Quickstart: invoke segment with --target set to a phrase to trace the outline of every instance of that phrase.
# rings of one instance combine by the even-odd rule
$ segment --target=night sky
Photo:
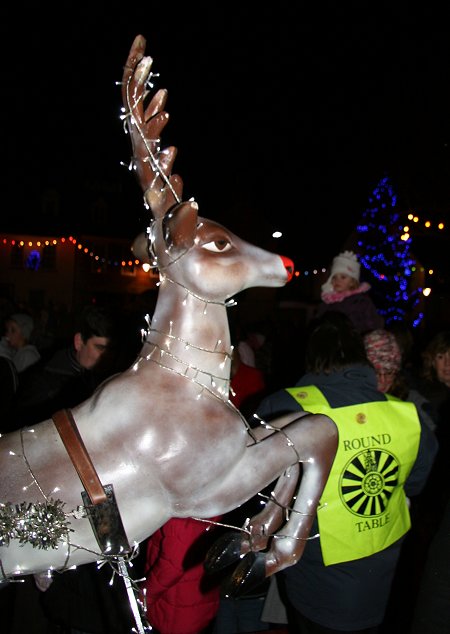
[[[48,185],[59,184],[74,195],[91,183],[102,182],[112,190],[118,182],[128,192],[120,215],[123,235],[132,237],[146,225],[140,190],[132,175],[120,163],[130,159],[130,146],[119,119],[121,72],[134,36],[140,33],[147,39],[147,54],[154,58],[153,71],[161,73],[157,86],[169,89],[167,109],[171,117],[161,143],[179,147],[174,169],[185,181],[185,197],[195,196],[202,215],[218,220],[252,242],[266,246],[269,231],[279,227],[287,233],[278,250],[298,262],[328,264],[357,223],[374,186],[385,175],[391,176],[402,206],[440,218],[448,216],[450,97],[450,40],[444,8],[431,2],[420,8],[408,2],[277,2],[265,8],[259,3],[214,3],[205,11],[195,3],[183,3],[181,9],[170,3],[152,2],[114,6],[107,2],[62,3],[4,9],[1,27],[3,72],[1,145],[3,150],[4,200],[3,221],[31,216],[35,194]],[[91,227],[83,225],[86,212],[80,204],[66,222],[88,234]]]

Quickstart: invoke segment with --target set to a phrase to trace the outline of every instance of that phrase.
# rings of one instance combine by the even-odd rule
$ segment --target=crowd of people
[[[277,384],[274,363],[277,341],[263,323],[248,324],[234,342],[230,399],[253,425],[255,412],[264,422],[288,412],[301,411],[327,413],[339,429],[339,447],[323,497],[326,503],[317,513],[316,524],[300,561],[273,576],[253,594],[236,598],[221,596],[221,578],[208,578],[202,564],[214,532],[194,518],[172,519],[142,545],[136,573],[147,602],[147,618],[156,634],[233,634],[266,631],[307,634],[390,634],[394,632],[439,634],[450,632],[449,583],[449,511],[448,474],[450,398],[450,323],[447,331],[416,333],[405,323],[386,324],[370,297],[370,285],[360,281],[360,265],[354,252],[345,251],[334,258],[315,315],[300,336],[304,342],[304,357],[293,360],[297,370],[282,387]],[[117,354],[118,318],[105,308],[91,305],[82,308],[69,338],[40,347],[31,311],[14,306],[2,317],[3,335],[0,342],[1,434],[48,419],[57,409],[74,406],[89,397],[104,378],[124,369],[139,349],[140,339],[129,339],[137,345],[125,358]],[[38,634],[115,634],[131,631],[133,620],[123,585],[109,583],[107,569],[90,564],[54,577],[48,589],[37,589],[31,580],[0,589],[4,634],[26,631]],[[240,525],[253,502],[247,507],[211,520],[211,524]]]

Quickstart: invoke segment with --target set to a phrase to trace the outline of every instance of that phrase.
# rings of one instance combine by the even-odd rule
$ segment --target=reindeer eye
[[[219,252],[225,252],[231,249],[232,247],[230,243],[227,239],[223,239],[209,242],[202,245],[202,249],[203,248],[209,251],[218,253]]]

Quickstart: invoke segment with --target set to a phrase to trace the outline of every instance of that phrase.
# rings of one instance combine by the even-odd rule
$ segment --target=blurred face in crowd
[[[434,360],[434,366],[438,380],[445,384],[448,387],[450,387],[450,349],[445,352],[437,353]]]
[[[341,292],[349,290],[355,290],[358,286],[358,281],[354,278],[344,273],[337,273],[333,275],[331,282],[335,292]]]
[[[74,339],[74,343],[77,359],[80,365],[84,368],[89,370],[95,367],[107,350],[110,342],[109,338],[94,336],[84,341],[80,333],[76,333]]]
[[[377,386],[378,390],[384,393],[389,392],[392,385],[396,376],[396,372],[392,371],[387,371],[380,369],[376,368]]]
[[[16,350],[26,345],[27,341],[23,334],[21,329],[17,322],[13,320],[7,320],[5,327],[5,335],[8,342],[10,346]]]

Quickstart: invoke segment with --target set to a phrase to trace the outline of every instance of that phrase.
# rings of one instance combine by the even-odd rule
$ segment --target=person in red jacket
[[[219,603],[219,585],[204,574],[203,561],[207,551],[215,539],[213,527],[210,531],[211,524],[187,517],[170,519],[148,539],[146,548],[145,579],[142,587],[144,604],[146,608],[146,617],[149,623],[158,634],[202,634],[208,632],[208,627],[215,617]],[[212,519],[219,521],[220,517]]]

